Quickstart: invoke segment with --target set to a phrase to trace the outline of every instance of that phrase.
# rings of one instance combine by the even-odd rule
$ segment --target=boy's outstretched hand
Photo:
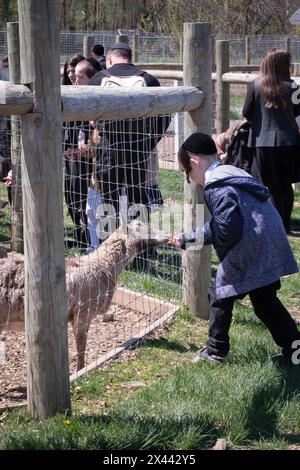
[[[12,184],[12,170],[10,170],[7,175],[7,176],[3,178],[3,181],[6,186],[11,186]]]
[[[181,239],[178,237],[174,237],[169,239],[168,244],[169,244],[175,247],[176,248],[180,249],[181,247]]]

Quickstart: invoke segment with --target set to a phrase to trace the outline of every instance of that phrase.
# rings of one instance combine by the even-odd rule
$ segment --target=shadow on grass
[[[181,253],[165,248],[161,250],[152,250],[149,254],[143,253],[139,256],[128,266],[127,270],[148,274],[153,277],[172,282],[180,285],[182,282]]]
[[[288,365],[288,366],[277,367],[281,375],[281,381],[277,384],[271,384],[267,387],[261,386],[254,394],[250,405],[248,411],[245,422],[245,427],[248,431],[248,439],[253,440],[257,440],[261,438],[270,438],[274,436],[282,438],[283,434],[278,429],[277,425],[281,410],[276,400],[279,396],[282,402],[287,402],[291,400],[295,394],[295,392],[299,392],[300,374],[300,367]],[[289,435],[288,433],[283,436],[288,443],[295,444],[295,435]]]
[[[222,429],[215,427],[205,416],[193,419],[188,418],[163,420],[150,416],[127,415],[123,413],[113,412],[107,415],[94,415],[80,416],[70,420],[68,426],[63,426],[60,421],[59,427],[53,423],[49,423],[46,433],[43,432],[42,423],[35,426],[35,433],[21,430],[17,433],[9,432],[0,434],[1,448],[8,450],[16,449],[29,450],[45,449],[52,450],[143,450],[160,450],[209,448],[214,444]]]
[[[2,232],[0,232],[0,243],[4,243],[5,244],[11,241],[11,237],[10,234],[6,234]]]
[[[185,347],[179,343],[175,341],[171,341],[167,339],[163,338],[159,339],[149,339],[144,342],[144,346],[146,347],[162,349],[175,351],[184,353],[190,351],[190,349]]]
[[[296,231],[299,232],[299,237],[300,235],[300,218],[298,218],[292,217],[291,220],[291,227],[292,231]]]

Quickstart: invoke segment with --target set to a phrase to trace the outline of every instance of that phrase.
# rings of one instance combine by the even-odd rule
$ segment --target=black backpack
[[[248,139],[251,126],[251,123],[247,121],[243,121],[242,123],[238,124],[232,135],[231,140],[227,148],[227,159],[226,163],[242,169],[247,172],[251,174],[251,170],[252,166],[255,149],[247,147]]]

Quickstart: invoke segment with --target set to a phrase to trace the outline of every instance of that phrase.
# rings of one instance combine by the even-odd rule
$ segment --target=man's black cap
[[[123,49],[126,50],[131,51],[131,50],[130,46],[126,43],[120,42],[115,44],[108,48],[111,50],[119,49]]]
[[[216,147],[214,140],[208,135],[201,133],[197,132],[188,137],[182,146],[182,149],[191,153],[195,154],[199,154],[210,155],[218,153]]]

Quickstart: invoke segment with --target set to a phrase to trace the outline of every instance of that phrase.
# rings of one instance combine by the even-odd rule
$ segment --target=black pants
[[[287,232],[290,230],[291,216],[293,208],[294,198],[294,193],[291,183],[294,170],[294,162],[299,156],[299,150],[297,146],[286,146],[282,147],[265,147],[257,148],[255,156],[252,165],[251,174],[262,182],[269,189],[272,203],[278,211],[282,219],[283,224]]]
[[[256,315],[266,326],[270,332],[276,344],[280,347],[285,355],[290,356],[294,350],[292,348],[292,344],[294,340],[300,339],[300,334],[294,321],[286,309],[278,298],[276,292],[280,287],[280,280],[269,285],[249,292],[249,296]],[[210,305],[209,330],[209,336],[207,344],[208,353],[224,357],[228,354],[230,348],[229,335],[229,331],[232,317],[232,313],[235,300],[243,298],[246,294],[239,296],[217,300],[215,294],[215,289],[213,285],[209,291]]]
[[[281,217],[282,221],[287,233],[291,230],[291,216],[293,208],[294,200],[294,192],[291,184],[280,184],[276,186],[269,185],[269,188],[272,202],[274,206],[275,206]]]

